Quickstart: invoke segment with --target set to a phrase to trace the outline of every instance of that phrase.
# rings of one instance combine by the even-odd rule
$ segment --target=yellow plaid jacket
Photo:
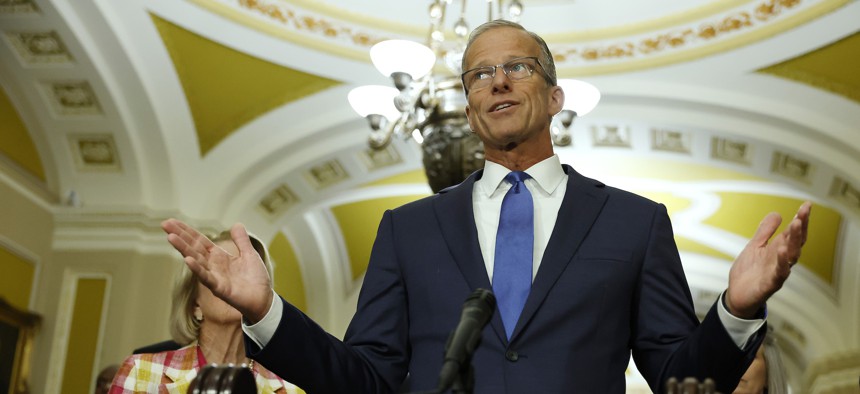
[[[187,392],[191,381],[196,377],[199,370],[207,364],[196,342],[177,350],[155,353],[131,355],[124,361],[112,383],[110,394],[143,393],[165,393],[174,394]],[[292,394],[304,392],[293,385],[285,381],[255,362],[253,369],[259,393],[264,394]]]

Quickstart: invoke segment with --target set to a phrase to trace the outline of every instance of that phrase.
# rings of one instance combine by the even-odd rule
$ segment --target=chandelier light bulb
[[[523,8],[522,3],[518,0],[512,0],[508,6],[508,14],[511,19],[517,21],[522,14]]]
[[[442,31],[438,30],[433,30],[433,31],[430,35],[431,38],[434,44],[439,45],[445,41],[444,33]]]
[[[364,118],[370,115],[382,115],[390,121],[394,121],[399,118],[400,112],[396,107],[394,101],[400,92],[393,87],[377,85],[367,85],[352,89],[348,94],[348,100],[354,111]]]
[[[469,28],[464,18],[461,17],[454,26],[454,32],[457,37],[462,39],[466,37],[469,32]]]
[[[565,94],[565,100],[563,109],[574,111],[578,117],[584,116],[594,109],[598,103],[601,97],[600,91],[594,85],[580,80],[570,79],[559,79],[558,84],[563,90]]]
[[[437,0],[430,5],[429,10],[429,15],[432,20],[439,20],[442,16],[443,12],[443,8],[441,2]]]
[[[405,40],[387,40],[375,44],[370,50],[370,56],[374,65],[383,75],[390,76],[396,72],[401,72],[409,74],[415,80],[422,78],[431,70],[436,60],[435,55],[431,49],[426,46],[413,41]]]

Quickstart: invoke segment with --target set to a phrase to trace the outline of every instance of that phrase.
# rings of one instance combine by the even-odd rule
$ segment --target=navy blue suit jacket
[[[642,197],[607,186],[563,166],[569,178],[566,193],[549,243],[517,326],[509,342],[498,313],[493,316],[473,357],[476,393],[623,393],[630,354],[654,391],[662,394],[667,377],[715,378],[720,392],[731,392],[753,358],[758,339],[743,352],[730,340],[713,307],[702,324],[698,322],[665,207]],[[477,288],[491,288],[477,238],[472,205],[472,185],[482,174],[478,171],[457,187],[386,212],[381,221],[355,315],[342,342],[326,333],[305,315],[285,302],[284,316],[272,340],[261,350],[249,343],[249,354],[277,374],[311,393],[378,393],[399,391],[408,371],[410,391],[435,389],[448,335],[458,323],[464,299]]]

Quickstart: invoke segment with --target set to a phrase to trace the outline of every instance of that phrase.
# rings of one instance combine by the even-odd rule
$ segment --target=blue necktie
[[[534,226],[533,199],[523,181],[531,177],[524,172],[515,171],[508,174],[505,178],[512,186],[503,199],[495,247],[494,269],[492,286],[508,339],[510,339],[529,293],[532,281]]]

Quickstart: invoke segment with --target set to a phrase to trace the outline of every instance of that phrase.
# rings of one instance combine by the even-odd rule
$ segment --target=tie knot
[[[521,171],[513,171],[505,176],[505,180],[506,180],[513,185],[512,187],[517,194],[520,190],[519,186],[527,179],[531,178],[531,176],[525,172]]]
[[[509,182],[513,184],[524,181],[527,179],[531,178],[531,176],[525,172],[521,171],[513,171],[506,175],[505,179]]]

